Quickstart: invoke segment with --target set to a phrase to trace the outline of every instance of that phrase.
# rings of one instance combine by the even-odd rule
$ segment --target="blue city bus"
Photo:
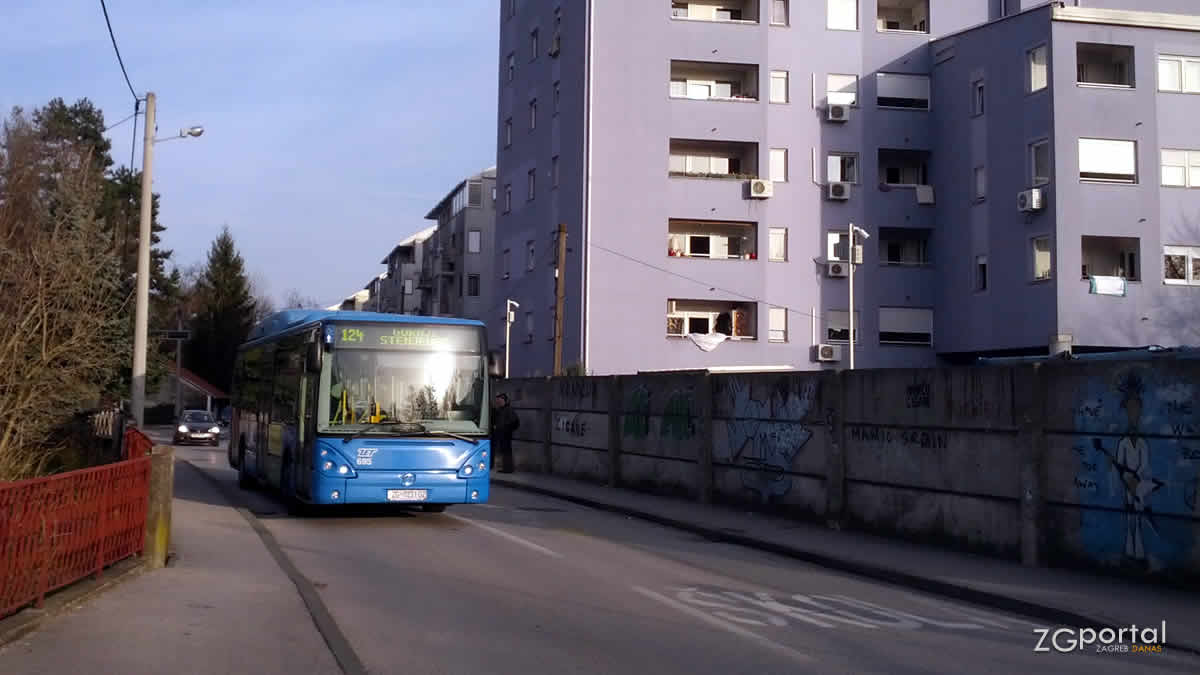
[[[276,313],[257,325],[237,353],[231,396],[233,409],[228,456],[243,488],[265,485],[278,490],[290,507],[337,504],[419,504],[425,511],[441,512],[450,504],[486,503],[489,496],[490,466],[488,370],[485,325],[477,321],[361,312],[296,310]]]

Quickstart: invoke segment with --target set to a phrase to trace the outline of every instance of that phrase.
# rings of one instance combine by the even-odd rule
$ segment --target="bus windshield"
[[[422,431],[476,434],[487,432],[486,359],[476,348],[468,351],[399,347],[387,343],[382,347],[373,341],[334,349],[328,356],[322,372],[320,430],[329,433],[362,433],[395,434],[398,426],[405,426],[400,432]]]

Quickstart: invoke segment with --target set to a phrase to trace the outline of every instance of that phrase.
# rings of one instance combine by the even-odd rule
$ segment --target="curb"
[[[911,574],[890,568],[827,555],[748,536],[733,534],[722,530],[645,511],[579,496],[561,491],[493,477],[491,483],[514,489],[551,497],[596,509],[620,514],[696,534],[712,541],[732,544],[755,549],[873,580],[918,590],[923,592],[1044,621],[1054,625],[1101,629],[1106,628],[1119,629],[1110,620],[1099,619],[1075,612],[930,578]],[[1180,643],[1168,644],[1167,649],[1200,656],[1200,644]]]
[[[42,609],[26,608],[11,616],[0,620],[0,649],[37,630],[49,621],[78,607],[120,584],[141,574],[146,568],[141,558],[136,556],[118,562],[104,570],[104,576],[98,580],[87,578],[47,596]]]

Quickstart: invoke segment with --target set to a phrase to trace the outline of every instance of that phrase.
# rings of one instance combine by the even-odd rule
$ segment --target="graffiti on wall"
[[[926,409],[931,407],[931,384],[927,381],[918,378],[906,387],[906,407],[910,409],[919,408],[924,408]]]
[[[945,449],[948,445],[947,433],[939,430],[895,428],[859,425],[847,425],[847,431],[850,440],[857,443],[872,444],[895,448],[928,449]]]
[[[1116,562],[1147,571],[1157,571],[1189,562],[1194,539],[1194,524],[1174,516],[1196,516],[1196,487],[1200,472],[1200,438],[1196,437],[1198,422],[1193,402],[1195,387],[1147,366],[1135,365],[1118,370],[1111,378],[1096,378],[1088,383],[1084,398],[1075,405],[1075,428],[1080,434],[1074,448],[1079,464],[1073,483],[1081,504],[1086,507],[1081,516],[1081,541],[1087,555],[1105,562]]]
[[[694,403],[694,394],[691,388],[675,390],[667,396],[659,431],[659,438],[683,441],[693,438],[697,432],[697,419]],[[650,436],[651,426],[651,391],[644,385],[638,385],[632,389],[626,400],[622,433],[625,437],[642,440]]]
[[[731,380],[725,392],[734,419],[728,421],[728,447],[714,449],[720,459],[738,467],[743,488],[761,503],[769,503],[786,495],[792,490],[793,478],[790,474],[795,461],[813,436],[813,432],[802,420],[808,417],[817,398],[817,380],[807,380],[798,385],[781,384],[775,387],[763,388],[762,398],[754,398],[749,380],[736,378]]]

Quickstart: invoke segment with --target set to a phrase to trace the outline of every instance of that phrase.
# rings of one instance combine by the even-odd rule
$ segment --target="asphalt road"
[[[690,534],[540,496],[494,487],[489,505],[452,507],[444,514],[362,509],[292,519],[271,495],[240,491],[222,450],[180,449],[176,455],[204,471],[259,518],[288,560],[310,582],[356,656],[370,673],[866,673],[1113,673],[1200,672],[1200,660],[1177,654],[1034,653],[1036,622],[848,576],[754,550],[708,541]]]

